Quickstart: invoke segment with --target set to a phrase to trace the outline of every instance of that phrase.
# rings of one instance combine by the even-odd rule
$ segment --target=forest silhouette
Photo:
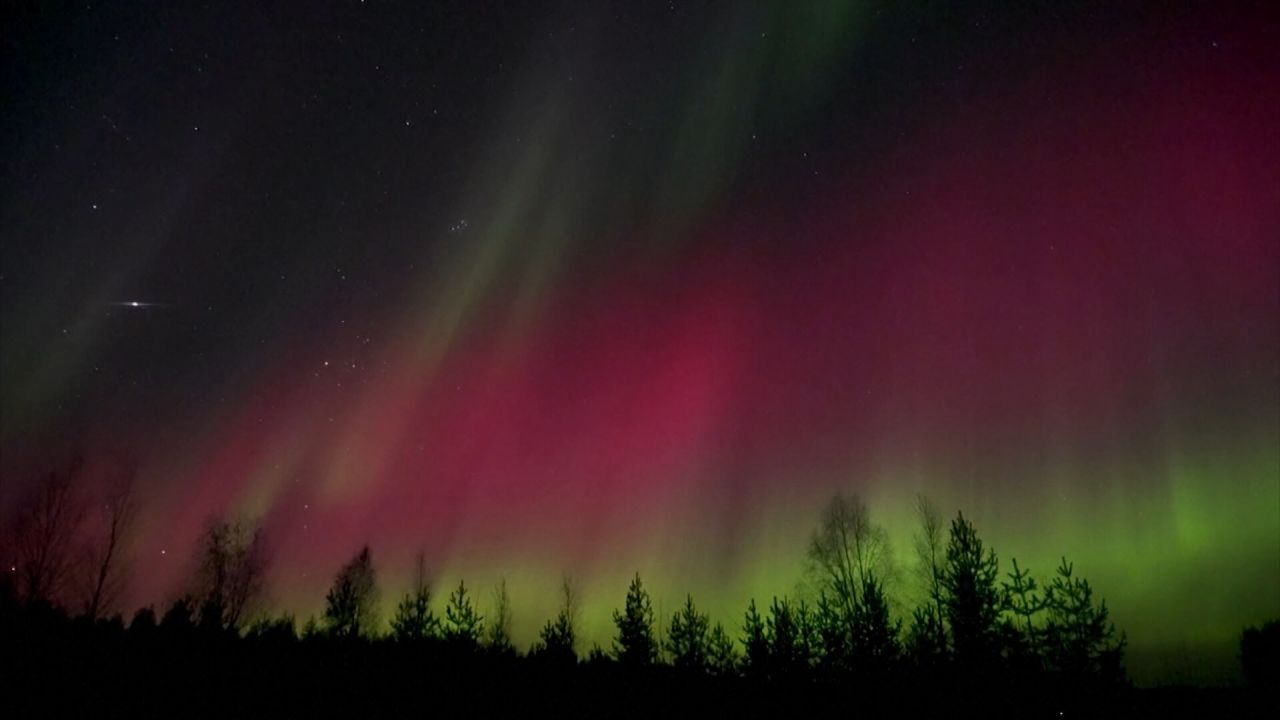
[[[609,647],[584,647],[578,627],[580,597],[571,577],[562,579],[559,609],[524,652],[511,639],[512,600],[503,581],[483,606],[463,579],[445,595],[440,609],[424,555],[418,555],[414,578],[386,622],[379,615],[381,596],[373,548],[364,545],[336,571],[321,614],[299,624],[291,614],[268,614],[262,607],[270,560],[263,532],[248,522],[213,517],[201,535],[188,592],[160,608],[142,607],[128,619],[109,612],[129,576],[121,553],[136,514],[130,472],[92,507],[103,515],[86,547],[83,528],[90,505],[79,496],[76,462],[66,472],[50,474],[8,525],[5,540],[15,561],[0,578],[0,642],[11,662],[4,704],[23,717],[59,715],[352,716],[422,715],[449,706],[473,716],[553,715],[575,717],[677,715],[776,717],[823,713],[865,716],[943,714],[992,717],[1195,716],[1206,712],[1264,716],[1277,708],[1276,678],[1280,676],[1280,623],[1272,621],[1241,634],[1242,689],[1134,689],[1124,670],[1125,635],[1110,621],[1107,605],[1065,557],[1049,577],[1039,579],[1014,559],[1006,566],[961,511],[947,522],[927,498],[918,498],[911,564],[898,567],[886,533],[858,496],[836,494],[825,506],[810,537],[805,567],[797,568],[807,590],[796,597],[749,598],[738,618],[711,618],[690,594],[661,628],[642,577],[635,573],[612,616],[615,632]],[[894,612],[889,587],[917,586],[917,605]]]

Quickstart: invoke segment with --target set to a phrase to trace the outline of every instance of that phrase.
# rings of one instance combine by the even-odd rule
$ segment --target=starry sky
[[[660,613],[689,592],[732,625],[749,597],[795,592],[807,533],[833,491],[859,492],[893,535],[901,565],[909,566],[913,497],[926,492],[948,513],[962,508],[999,552],[1045,576],[1065,553],[1094,584],[1131,640],[1131,668],[1139,678],[1221,676],[1241,626],[1280,614],[1280,22],[1268,3],[944,2],[350,2],[308,3],[18,3],[2,10],[0,80],[0,508],[10,511],[41,473],[83,454],[89,486],[134,463],[145,504],[130,549],[130,603],[160,602],[181,590],[200,525],[214,513],[257,519],[272,546],[271,606],[314,613],[336,568],[367,541],[392,598],[421,550],[441,584],[463,576],[482,591],[504,576],[512,588],[517,640],[528,641],[553,610],[564,573],[582,588],[586,635],[600,640],[634,570],[648,578]]]

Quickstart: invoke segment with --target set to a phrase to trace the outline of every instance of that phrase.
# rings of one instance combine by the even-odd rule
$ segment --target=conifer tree
[[[1014,629],[1025,648],[1027,657],[1036,658],[1041,650],[1039,633],[1034,618],[1046,608],[1046,600],[1040,593],[1037,583],[1028,570],[1020,568],[1015,557],[1012,561],[1013,570],[1008,575],[1009,579],[1002,584],[1009,612],[1014,616]]]
[[[555,619],[547,621],[540,633],[539,639],[532,648],[530,654],[548,661],[569,665],[577,663],[576,646],[576,630],[577,596],[572,581],[567,577],[562,580],[562,603]]]
[[[376,576],[369,549],[367,545],[339,571],[326,597],[326,605],[323,616],[327,630],[335,637],[344,638],[366,637],[374,633],[377,626],[377,595]]]
[[[952,523],[942,578],[946,622],[951,632],[952,647],[956,658],[969,670],[982,669],[996,660],[999,650],[999,629],[1000,617],[1004,609],[1004,597],[998,585],[998,561],[994,550],[986,551],[973,526],[961,513]]]
[[[478,646],[483,630],[483,617],[477,613],[465,587],[465,581],[460,580],[458,587],[450,596],[445,612],[445,620],[443,630],[444,637],[452,646],[467,650],[473,650]]]
[[[548,660],[564,664],[571,664],[577,661],[575,649],[576,640],[574,627],[567,615],[562,609],[554,620],[548,620],[540,632],[539,640],[531,650],[531,655]]]
[[[849,618],[844,610],[844,603],[833,601],[826,592],[821,592],[818,598],[814,614],[814,623],[817,633],[817,640],[816,644],[819,669],[827,676],[838,676],[851,670],[851,652],[852,641]]]
[[[889,670],[896,662],[900,653],[898,638],[900,623],[890,619],[888,603],[883,588],[873,575],[869,575],[859,591],[860,600],[851,623],[852,629],[851,653],[854,667],[864,671],[881,672]]]
[[[808,632],[803,623],[804,618],[797,607],[784,598],[780,600],[775,597],[771,605],[767,624],[770,665],[770,672],[776,676],[796,676],[807,670],[809,658]]]
[[[1045,589],[1044,603],[1047,610],[1048,621],[1045,630],[1045,656],[1050,667],[1076,679],[1092,679],[1106,683],[1122,682],[1124,678],[1121,663],[1126,642],[1124,634],[1117,636],[1116,629],[1109,619],[1109,613],[1105,601],[1093,604],[1093,591],[1087,580],[1073,576],[1073,566],[1063,558],[1056,575]]]
[[[935,606],[931,603],[914,609],[910,625],[906,637],[904,649],[906,656],[917,670],[933,670],[942,664],[946,656],[945,631],[941,618],[937,614]]]
[[[418,641],[437,636],[439,632],[439,622],[430,607],[431,594],[428,588],[422,588],[405,594],[398,604],[391,622],[391,637],[398,641]]]
[[[745,651],[744,669],[748,675],[760,677],[768,674],[770,662],[770,644],[765,622],[757,608],[756,601],[752,599],[746,612],[744,619],[742,643]]]
[[[733,640],[726,631],[721,623],[717,622],[712,627],[708,634],[708,660],[709,668],[713,674],[720,676],[730,676],[737,673],[739,662],[739,655]]]
[[[673,616],[666,643],[675,667],[687,670],[703,671],[707,669],[709,652],[708,643],[708,636],[710,621],[708,616],[697,611],[692,600],[692,595],[687,595],[686,602],[677,613]]]
[[[426,576],[424,555],[419,554],[417,562],[417,571],[414,584],[398,604],[392,622],[392,638],[398,641],[420,641],[438,636],[440,628],[438,619],[430,608],[431,592]]]
[[[615,655],[620,662],[635,666],[652,664],[656,659],[658,647],[654,631],[654,615],[649,595],[645,590],[637,572],[629,586],[623,613],[614,612],[613,619],[618,631],[614,649]]]

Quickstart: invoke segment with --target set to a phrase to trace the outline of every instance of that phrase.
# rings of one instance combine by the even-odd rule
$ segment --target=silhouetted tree
[[[563,611],[557,614],[555,620],[548,620],[541,630],[538,635],[538,641],[530,651],[530,655],[543,659],[566,664],[572,664],[577,661],[577,653],[573,652],[573,645],[577,642],[571,621]]]
[[[637,572],[629,586],[624,609],[621,614],[615,610],[613,614],[614,622],[618,629],[618,634],[614,646],[615,655],[620,662],[633,666],[650,664],[655,661],[658,649],[654,631],[654,615],[649,596],[645,590]]]
[[[514,647],[511,640],[510,633],[512,614],[509,595],[505,578],[502,578],[494,591],[494,608],[485,632],[485,645],[491,652],[502,655],[509,655],[514,654]]]
[[[286,613],[276,617],[262,617],[250,625],[245,634],[246,638],[262,643],[266,643],[278,646],[285,646],[297,641],[298,637],[295,620],[292,615]]]
[[[246,616],[263,591],[267,560],[264,537],[261,531],[241,521],[230,523],[224,520],[216,519],[209,522],[198,546],[199,560],[198,595],[200,623],[203,627],[237,629],[242,618]]]
[[[304,623],[300,632],[300,639],[310,641],[323,637],[323,631],[320,623],[314,615],[308,617],[307,621]]]
[[[998,657],[1000,633],[999,629],[1000,617],[1005,607],[1003,594],[998,585],[998,561],[994,550],[986,551],[972,524],[960,513],[952,523],[946,556],[947,561],[942,577],[944,597],[945,618],[951,632],[952,644],[956,659],[962,662],[966,670],[981,670]]]
[[[1016,618],[1016,630],[1022,638],[1028,658],[1038,658],[1041,651],[1040,642],[1034,618],[1046,608],[1046,598],[1041,595],[1036,581],[1029,571],[1020,568],[1015,557],[1012,561],[1013,570],[1008,575],[1008,581],[1002,583],[1008,609]]]
[[[75,486],[83,465],[81,458],[75,458],[65,472],[51,472],[38,487],[36,494],[20,512],[14,523],[13,547],[15,556],[14,565],[18,579],[16,586],[19,600],[28,604],[38,601],[51,601],[62,589],[72,566],[72,545],[80,527],[84,512],[83,504],[76,495]]]
[[[445,610],[445,621],[443,627],[444,638],[454,647],[473,651],[479,644],[483,631],[483,617],[477,613],[469,596],[464,581],[460,580],[458,587],[451,594]]]
[[[746,674],[759,677],[767,675],[770,670],[770,644],[768,630],[753,598],[750,602],[744,618],[742,643],[744,647],[744,669]]]
[[[425,556],[420,552],[417,557],[414,583],[398,604],[391,622],[391,636],[394,640],[402,642],[416,642],[439,636],[440,624],[430,607],[431,599],[431,591],[426,572]]]
[[[553,620],[549,620],[540,631],[539,640],[531,650],[531,655],[557,663],[570,664],[576,662],[576,654],[574,650],[574,645],[576,641],[574,629],[566,616],[561,613]]]
[[[124,570],[121,556],[124,545],[131,531],[136,509],[133,487],[136,465],[130,465],[116,481],[99,508],[102,515],[102,532],[88,549],[84,569],[87,575],[82,581],[86,591],[85,614],[92,621],[115,601],[123,587]]]
[[[1243,674],[1248,684],[1260,689],[1270,684],[1274,691],[1276,678],[1280,677],[1280,620],[1268,620],[1260,628],[1251,626],[1242,631],[1240,642],[1240,653],[1239,658]]]
[[[776,677],[796,677],[807,671],[811,654],[807,624],[807,613],[802,606],[794,606],[785,598],[779,600],[776,596],[771,604],[767,627],[769,668],[770,674]]]
[[[145,637],[151,635],[157,629],[157,619],[154,609],[150,606],[145,606],[136,611],[130,621],[128,626],[128,630],[131,634]]]
[[[687,595],[686,602],[673,616],[666,641],[667,647],[671,655],[673,665],[677,668],[702,672],[707,670],[709,651],[709,616],[698,612],[695,607],[691,595]]]
[[[825,676],[837,676],[852,670],[852,650],[853,636],[850,619],[846,616],[843,603],[832,601],[826,592],[821,592],[816,603],[813,620],[816,632],[815,648],[819,668]]]
[[[348,639],[372,636],[377,627],[377,593],[376,574],[367,544],[338,572],[327,595],[323,618],[328,633],[334,637]]]
[[[883,672],[892,668],[900,654],[898,639],[900,623],[891,619],[887,599],[881,586],[872,573],[861,590],[859,603],[851,623],[853,632],[851,647],[852,666],[865,672]]]
[[[730,676],[737,673],[740,660],[735,643],[721,623],[716,622],[711,628],[708,634],[707,645],[707,660],[710,671],[714,674],[720,676]]]
[[[906,638],[904,650],[912,665],[918,670],[929,671],[938,668],[945,659],[947,652],[945,630],[941,618],[932,605],[924,605],[914,609]]]
[[[913,544],[916,556],[916,576],[919,589],[925,601],[913,614],[912,635],[918,639],[913,641],[916,651],[931,655],[939,655],[945,652],[947,641],[946,637],[943,581],[946,561],[943,520],[935,505],[925,495],[918,495],[916,501],[917,531],[913,538]],[[934,633],[929,637],[919,636],[925,632]]]
[[[1126,640],[1122,634],[1117,638],[1115,627],[1109,620],[1109,612],[1104,601],[1094,606],[1092,588],[1086,579],[1074,577],[1072,565],[1064,557],[1056,575],[1045,588],[1044,601],[1048,619],[1044,633],[1044,644],[1046,660],[1051,668],[1077,678],[1092,678],[1107,683],[1123,681],[1122,659]]]
[[[578,600],[576,591],[570,578],[566,577],[562,581],[562,601],[555,620],[548,620],[540,632],[539,639],[531,650],[531,655],[550,662],[565,665],[571,665],[577,663],[576,646],[576,620]]]
[[[836,494],[828,503],[822,514],[819,526],[811,538],[808,551],[809,571],[820,594],[826,594],[829,601],[841,606],[843,617],[851,618],[860,600],[860,591],[873,576],[882,580],[893,573],[890,546],[884,529],[872,522],[865,504],[857,495],[847,496]]]
[[[194,598],[187,594],[173,601],[162,617],[159,627],[167,634],[171,635],[189,630],[195,627],[196,605]]]
[[[866,714],[876,714],[869,704],[903,690],[936,693],[946,699],[906,708],[970,714],[967,703],[979,703],[994,716],[1024,705],[1034,715],[1044,699],[1068,710],[1087,709],[1090,697],[1130,698],[1109,692],[1111,683],[1124,681],[1120,666],[1125,640],[1109,621],[1107,607],[1066,560],[1042,589],[1016,561],[1002,583],[996,553],[985,547],[964,515],[956,515],[935,590],[926,584],[926,599],[912,616],[904,650],[920,674],[902,675],[901,623],[892,616],[886,591],[874,567],[847,576],[859,584],[846,602],[834,598],[830,584],[820,587],[815,605],[775,596],[762,614],[753,599],[745,613],[741,637],[745,660],[726,629],[698,610],[690,594],[671,616],[667,635],[655,630],[655,608],[637,573],[628,588],[625,608],[611,614],[618,630],[611,655],[597,645],[578,668],[575,592],[566,577],[563,606],[543,628],[529,655],[533,663],[510,659],[510,602],[504,581],[495,590],[491,624],[486,627],[462,581],[450,596],[442,621],[433,614],[424,558],[419,555],[416,578],[398,605],[391,627],[396,640],[422,640],[446,631],[451,645],[394,646],[389,642],[335,644],[333,638],[371,636],[376,622],[376,575],[367,545],[339,570],[327,595],[322,626],[313,617],[304,625],[300,642],[293,617],[261,617],[242,633],[199,631],[196,620],[224,629],[240,548],[253,544],[248,531],[213,522],[202,540],[202,595],[175,600],[158,625],[151,609],[138,611],[126,632],[118,616],[109,620],[68,619],[64,610],[44,602],[21,604],[13,588],[17,570],[0,575],[0,647],[35,648],[33,670],[22,677],[49,677],[52,683],[84,683],[75,672],[105,657],[136,663],[162,687],[181,677],[221,679],[226,667],[248,661],[245,677],[279,670],[283,682],[315,677],[324,682],[356,681],[347,692],[365,693],[362,677],[387,677],[387,687],[402,687],[421,678],[449,684],[447,690],[466,697],[495,688],[526,689],[525,678],[548,683],[553,696],[584,686],[590,706],[621,691],[648,702],[664,702],[665,691],[724,691],[729,702],[720,709],[794,714],[837,707],[847,688],[856,693],[847,700]],[[1279,626],[1273,621],[1261,630],[1249,629],[1241,636],[1241,663],[1253,683],[1274,676]],[[998,678],[1011,692],[998,695],[989,679],[970,671],[995,670],[997,661],[1006,673]],[[262,689],[235,677],[226,695]],[[476,649],[483,637],[484,655],[469,658],[446,649]],[[1045,662],[1039,667],[1024,662],[1038,646]],[[643,667],[669,660],[681,673]],[[950,662],[949,672],[931,675],[942,659]],[[532,676],[519,675],[521,665],[534,665]],[[624,709],[639,714],[650,708],[638,704]],[[128,677],[128,665],[108,677]],[[397,709],[380,701],[373,710]]]
[[[872,522],[865,503],[858,497],[836,494],[824,509],[819,526],[811,539],[808,554],[809,572],[818,590],[818,604],[812,615],[812,645],[820,667],[827,675],[843,673],[858,667],[864,670],[897,656],[896,626],[890,624],[883,582],[894,573],[891,550],[885,530]]]

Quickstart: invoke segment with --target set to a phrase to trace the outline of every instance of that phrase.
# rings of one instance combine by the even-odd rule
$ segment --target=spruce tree
[[[629,586],[623,613],[613,612],[614,622],[618,629],[618,635],[615,641],[614,653],[619,661],[628,665],[639,666],[652,664],[656,659],[658,647],[654,631],[654,615],[648,593],[644,589],[637,572]]]
[[[744,670],[748,675],[762,677],[768,674],[770,662],[770,643],[765,623],[757,608],[756,601],[752,599],[745,614],[743,627],[744,663]]]
[[[720,676],[731,676],[737,673],[739,664],[739,655],[733,640],[726,631],[721,623],[717,622],[708,633],[708,660],[709,668],[713,674]]]
[[[1093,604],[1093,591],[1087,580],[1073,576],[1073,567],[1064,557],[1056,575],[1046,588],[1044,599],[1048,620],[1045,630],[1045,656],[1049,666],[1073,679],[1113,683],[1123,682],[1124,675],[1121,663],[1126,640],[1122,633],[1117,637],[1116,629],[1109,619],[1109,613],[1105,601]]]
[[[852,639],[850,629],[850,619],[844,609],[844,603],[833,600],[826,592],[821,592],[818,598],[814,615],[814,622],[817,633],[818,665],[823,674],[832,677],[847,673],[851,668]]]
[[[540,638],[531,650],[531,655],[565,665],[577,663],[576,646],[576,620],[578,609],[578,595],[573,581],[568,575],[562,579],[561,588],[562,600],[560,608],[555,619],[547,622],[540,633]]]
[[[941,617],[937,613],[937,606],[931,602],[925,605],[915,608],[907,634],[904,649],[907,658],[916,670],[929,671],[937,669],[945,659],[947,649],[945,640],[946,636]]]
[[[1015,557],[1012,561],[1013,570],[1008,575],[1008,580],[1003,583],[1003,588],[1007,601],[1007,607],[1013,617],[1012,628],[1016,645],[1012,650],[1017,654],[1035,662],[1041,652],[1040,631],[1036,626],[1035,619],[1046,607],[1046,598],[1041,595],[1036,581],[1027,570],[1020,568]]]
[[[851,624],[852,635],[851,652],[854,667],[868,672],[884,672],[890,670],[900,655],[898,639],[900,623],[890,619],[888,603],[882,585],[870,574],[860,589],[858,605],[855,609]]]
[[[430,607],[431,595],[429,587],[421,585],[404,595],[398,604],[391,623],[392,630],[391,637],[397,641],[419,641],[435,637],[439,634],[439,622]]]
[[[344,638],[366,637],[373,634],[377,625],[377,597],[376,576],[368,546],[364,546],[360,552],[339,571],[326,597],[326,605],[323,616],[327,631],[335,637]]]
[[[800,675],[807,670],[809,658],[808,630],[803,623],[805,618],[796,606],[791,605],[785,598],[780,600],[775,597],[771,605],[767,624],[770,665],[770,671],[772,675],[792,677]]]
[[[439,636],[439,623],[430,606],[432,596],[426,574],[424,557],[420,554],[417,560],[417,571],[413,585],[399,602],[391,622],[392,631],[391,636],[394,640],[402,642],[415,642]]]
[[[956,658],[969,670],[983,669],[995,661],[999,652],[999,629],[1000,617],[1005,607],[1003,594],[998,585],[998,561],[994,550],[986,551],[973,526],[961,513],[952,523],[942,579],[945,620],[951,632],[952,647]]]
[[[530,654],[535,657],[561,664],[570,665],[576,663],[577,659],[575,648],[576,640],[576,635],[572,620],[566,610],[562,608],[553,621],[549,619],[540,632],[539,640],[531,650]]]
[[[685,605],[673,616],[666,644],[674,666],[681,669],[699,671],[706,671],[708,663],[708,636],[710,621],[708,616],[697,611],[692,600],[692,596],[688,594]]]
[[[465,582],[460,580],[459,587],[451,594],[445,610],[444,638],[455,647],[466,650],[473,650],[477,647],[483,631],[482,618],[476,611],[465,586]]]

